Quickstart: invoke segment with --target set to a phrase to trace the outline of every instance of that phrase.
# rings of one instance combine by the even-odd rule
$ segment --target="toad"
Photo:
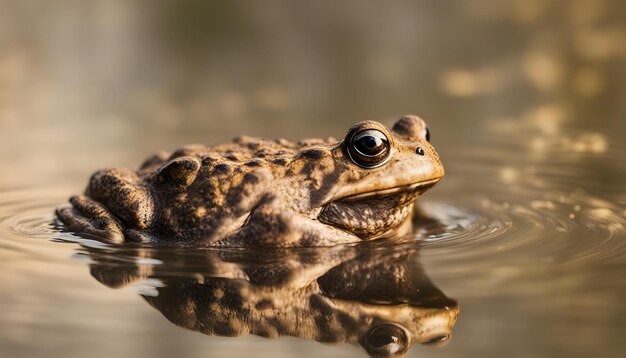
[[[382,238],[391,238],[410,233],[415,200],[444,176],[444,169],[437,153],[429,142],[430,134],[425,122],[417,116],[407,115],[396,121],[391,130],[376,121],[360,122],[351,127],[342,141],[331,139],[307,139],[294,143],[282,139],[272,140],[241,136],[229,143],[212,146],[189,145],[169,153],[158,154],[146,160],[137,171],[119,168],[104,169],[92,174],[84,194],[70,197],[71,205],[57,208],[57,216],[67,230],[100,238],[113,242],[125,241],[190,246],[247,247],[293,247],[328,246]]]

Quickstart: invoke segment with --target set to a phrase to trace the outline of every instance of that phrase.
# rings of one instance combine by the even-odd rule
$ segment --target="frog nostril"
[[[416,149],[416,153],[421,156],[423,156],[425,153],[423,149],[424,148],[418,147]]]

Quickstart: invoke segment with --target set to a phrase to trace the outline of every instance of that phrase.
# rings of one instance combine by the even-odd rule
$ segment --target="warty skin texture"
[[[130,241],[176,245],[243,247],[255,246],[274,247],[307,246],[327,246],[402,235],[410,231],[415,200],[444,176],[444,170],[438,155],[427,139],[428,131],[425,122],[416,116],[408,115],[399,119],[390,131],[380,123],[372,121],[361,122],[350,128],[344,140],[324,139],[308,139],[293,143],[282,139],[272,140],[242,136],[229,143],[212,146],[189,145],[170,153],[160,153],[150,158],[136,171],[117,168],[100,170],[92,175],[84,194],[72,197],[69,206],[57,208],[57,216],[68,230],[95,236],[114,242]],[[387,142],[376,142],[369,137],[359,146],[379,144],[383,150],[373,165],[366,165],[358,159],[371,160],[355,151],[355,137],[375,132]]]

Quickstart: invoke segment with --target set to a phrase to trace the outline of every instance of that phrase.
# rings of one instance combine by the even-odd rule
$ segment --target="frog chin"
[[[325,205],[318,216],[319,221],[352,233],[364,239],[370,239],[382,237],[393,236],[394,229],[402,227],[412,213],[415,200],[426,190],[435,183],[429,185],[417,184],[354,195],[338,200],[332,201]]]

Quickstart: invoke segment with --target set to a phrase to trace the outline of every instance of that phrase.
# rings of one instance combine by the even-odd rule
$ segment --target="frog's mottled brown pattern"
[[[148,159],[138,171],[117,168],[100,170],[92,176],[84,194],[70,198],[71,206],[60,207],[56,214],[69,230],[93,235],[117,242],[124,240],[184,245],[245,247],[250,246],[326,246],[405,234],[410,228],[414,202],[420,194],[436,183],[445,174],[438,155],[428,141],[428,130],[423,120],[408,114],[397,121],[390,132],[380,123],[369,121],[359,123],[352,127],[343,141],[310,139],[294,143],[281,139],[271,140],[241,136],[230,143],[213,146],[194,145],[183,147],[170,154],[160,154]]]

